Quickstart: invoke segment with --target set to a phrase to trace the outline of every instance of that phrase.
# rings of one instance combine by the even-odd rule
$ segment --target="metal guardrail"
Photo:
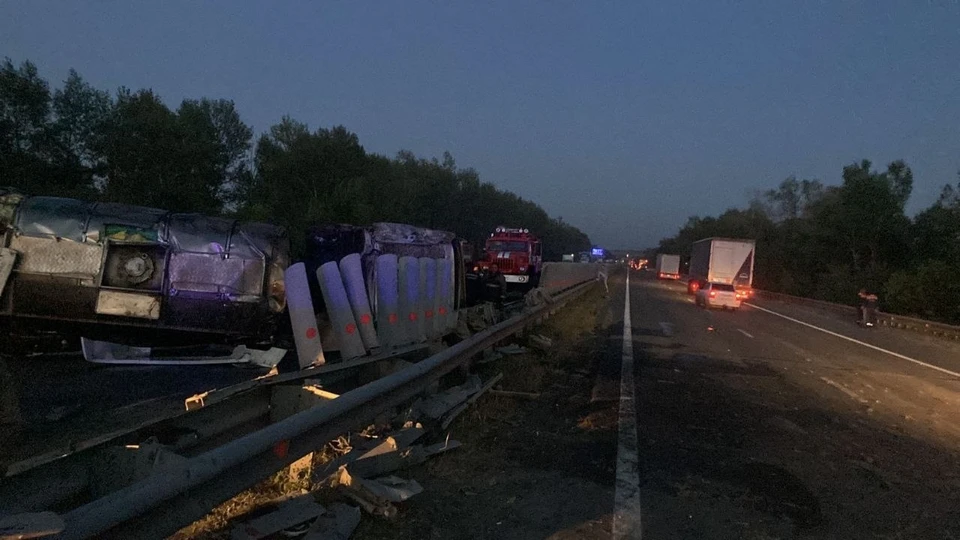
[[[893,314],[878,312],[878,324],[885,326],[930,334],[936,337],[953,340],[960,340],[960,326],[953,325]],[[755,289],[755,295],[762,298],[803,305],[810,305],[818,308],[853,317],[857,315],[857,308],[853,306],[794,296],[785,294]]]
[[[323,405],[302,411],[252,433],[242,436],[197,456],[174,461],[155,474],[70,511],[63,516],[66,527],[61,538],[144,538],[165,537],[200,518],[218,505],[317,449],[340,434],[364,427],[377,415],[410,400],[444,375],[454,370],[494,344],[553,313],[594,284],[592,279],[559,294],[550,301],[489,328],[437,354],[393,374],[347,392]]]

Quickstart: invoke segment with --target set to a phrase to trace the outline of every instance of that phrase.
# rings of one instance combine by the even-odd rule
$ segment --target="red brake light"
[[[709,296],[712,298],[716,297],[716,291],[710,291]]]

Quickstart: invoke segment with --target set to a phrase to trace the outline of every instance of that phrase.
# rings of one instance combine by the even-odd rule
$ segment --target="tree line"
[[[843,167],[841,185],[825,185],[817,180],[786,179],[776,188],[757,194],[745,209],[731,209],[716,217],[691,217],[676,236],[661,240],[660,252],[689,253],[693,241],[713,236],[751,238],[757,241],[754,284],[758,288],[794,295],[848,304],[855,304],[860,288],[879,293],[882,309],[889,312],[960,324],[960,281],[953,279],[960,264],[960,185],[945,185],[938,201],[912,218],[906,215],[905,206],[912,192],[914,174],[903,160],[892,161],[884,170],[875,170],[868,160]]]
[[[314,223],[347,223],[361,225],[379,221],[398,222],[451,231],[478,245],[499,225],[525,227],[542,237],[546,260],[560,260],[561,254],[589,250],[590,239],[577,228],[547,214],[539,205],[481,180],[475,169],[458,167],[449,152],[440,159],[423,159],[404,149],[392,158],[365,151],[357,135],[340,126],[313,129],[287,116],[255,140],[253,130],[243,122],[233,102],[225,99],[184,99],[176,109],[169,108],[153,90],[120,88],[115,94],[92,87],[73,69],[61,87],[53,90],[31,61],[16,65],[6,58],[0,67],[0,183],[33,195],[50,195],[142,205],[178,211],[234,216],[286,226],[296,254],[303,246],[302,231]]]

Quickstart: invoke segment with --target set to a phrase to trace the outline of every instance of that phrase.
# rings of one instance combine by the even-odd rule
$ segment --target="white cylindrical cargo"
[[[421,288],[421,303],[423,311],[423,333],[427,339],[433,339],[439,335],[438,319],[437,314],[438,309],[437,294],[437,267],[435,259],[423,257],[419,259],[421,275],[421,281],[423,285]]]
[[[377,326],[378,334],[382,345],[388,347],[395,347],[404,343],[404,332],[401,324],[398,276],[398,257],[394,254],[384,254],[377,257],[376,262]]]
[[[345,256],[339,263],[339,268],[348,299],[355,319],[362,342],[367,350],[371,350],[380,346],[376,330],[373,324],[373,320],[363,274],[360,255],[356,253]]]
[[[317,325],[316,316],[307,278],[306,269],[304,263],[296,263],[286,269],[284,278],[286,301],[289,312],[297,352],[299,367],[303,369],[312,365],[322,365],[325,361]]]
[[[454,306],[454,272],[453,261],[450,259],[437,259],[438,293],[439,306],[438,309],[438,319],[440,322],[441,334],[444,335],[455,327]]]
[[[400,312],[404,334],[404,343],[424,342],[420,330],[420,314],[421,310],[419,305],[420,299],[419,291],[420,283],[420,266],[417,258],[409,256],[399,258],[399,278]]]
[[[317,276],[334,333],[339,341],[341,357],[345,360],[365,355],[366,350],[360,337],[353,313],[343,282],[338,265],[335,261],[324,263],[317,271]]]

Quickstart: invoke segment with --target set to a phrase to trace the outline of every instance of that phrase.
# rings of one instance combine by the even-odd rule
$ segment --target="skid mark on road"
[[[814,325],[788,316],[750,303],[743,303],[753,308],[765,312],[802,325],[848,341],[913,363],[951,376],[960,379],[960,373],[955,372],[941,367],[917,360],[901,354],[858,340]]]
[[[613,540],[628,539],[638,539],[642,538],[639,478],[638,439],[636,422],[633,347],[633,342],[630,307],[630,281],[628,273],[626,282],[624,315],[623,344],[621,366],[620,406],[618,420],[618,445],[617,454],[614,516],[612,534]]]

